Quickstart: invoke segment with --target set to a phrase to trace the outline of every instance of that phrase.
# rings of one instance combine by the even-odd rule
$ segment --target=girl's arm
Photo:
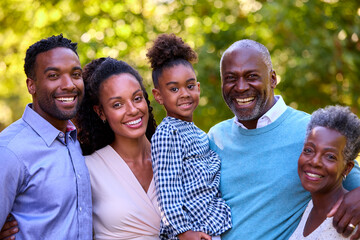
[[[181,240],[209,240],[213,239],[209,235],[202,232],[197,232],[190,230],[186,232],[178,235],[178,238]]]

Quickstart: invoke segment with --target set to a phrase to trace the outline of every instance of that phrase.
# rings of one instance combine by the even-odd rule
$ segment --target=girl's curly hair
[[[195,51],[179,37],[173,34],[160,34],[154,42],[153,46],[149,49],[146,55],[151,65],[152,70],[152,77],[154,85],[156,88],[159,86],[158,79],[164,69],[177,65],[182,64],[186,66],[192,67],[192,63],[197,62],[197,55]]]
[[[100,104],[99,97],[101,84],[111,76],[126,73],[133,75],[139,83],[142,90],[149,109],[149,118],[146,133],[146,137],[150,140],[156,129],[156,122],[153,115],[148,95],[142,81],[140,74],[126,62],[107,57],[109,58],[101,58],[93,60],[84,67],[83,77],[85,89],[85,94],[79,110],[74,120],[75,123],[78,129],[78,138],[84,155],[88,155],[101,148],[113,142],[115,138],[114,132],[106,121],[105,124],[93,109],[94,106]]]

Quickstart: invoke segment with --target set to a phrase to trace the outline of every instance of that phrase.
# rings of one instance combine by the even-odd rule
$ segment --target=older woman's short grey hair
[[[319,109],[312,113],[311,119],[308,125],[307,132],[306,136],[308,136],[314,127],[320,126],[328,128],[337,131],[341,134],[346,137],[346,144],[343,152],[344,158],[346,162],[353,161],[358,155],[360,151],[360,120],[355,114],[351,112],[349,107],[337,106],[327,106],[327,107]]]

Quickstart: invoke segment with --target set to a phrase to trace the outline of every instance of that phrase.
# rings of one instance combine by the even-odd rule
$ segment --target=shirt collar
[[[276,103],[275,103],[273,107],[268,110],[263,116],[259,118],[256,128],[259,128],[264,127],[268,125],[276,120],[286,111],[287,107],[283,99],[280,95],[276,95],[275,98]],[[239,122],[237,118],[235,116],[234,120],[236,124],[242,128],[247,129],[243,124]]]
[[[64,136],[64,133],[57,129],[46,120],[42,117],[36,112],[32,109],[31,104],[28,104],[26,107],[24,112],[22,118],[40,137],[44,140],[48,147],[49,146],[50,146],[56,138],[61,137],[59,136]],[[67,126],[67,130],[66,130],[70,135],[73,141],[77,140],[76,139],[76,130],[75,126],[70,122],[72,121],[68,121]]]
[[[67,123],[66,129],[66,133],[69,133],[71,137],[71,139],[74,143],[76,141],[77,135],[77,131],[75,125],[69,120]]]

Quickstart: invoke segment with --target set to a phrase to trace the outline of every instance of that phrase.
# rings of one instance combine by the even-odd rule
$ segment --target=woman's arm
[[[20,231],[19,230],[17,221],[10,215],[8,215],[8,217],[5,223],[0,232],[0,240],[14,240],[15,238],[15,234]]]

